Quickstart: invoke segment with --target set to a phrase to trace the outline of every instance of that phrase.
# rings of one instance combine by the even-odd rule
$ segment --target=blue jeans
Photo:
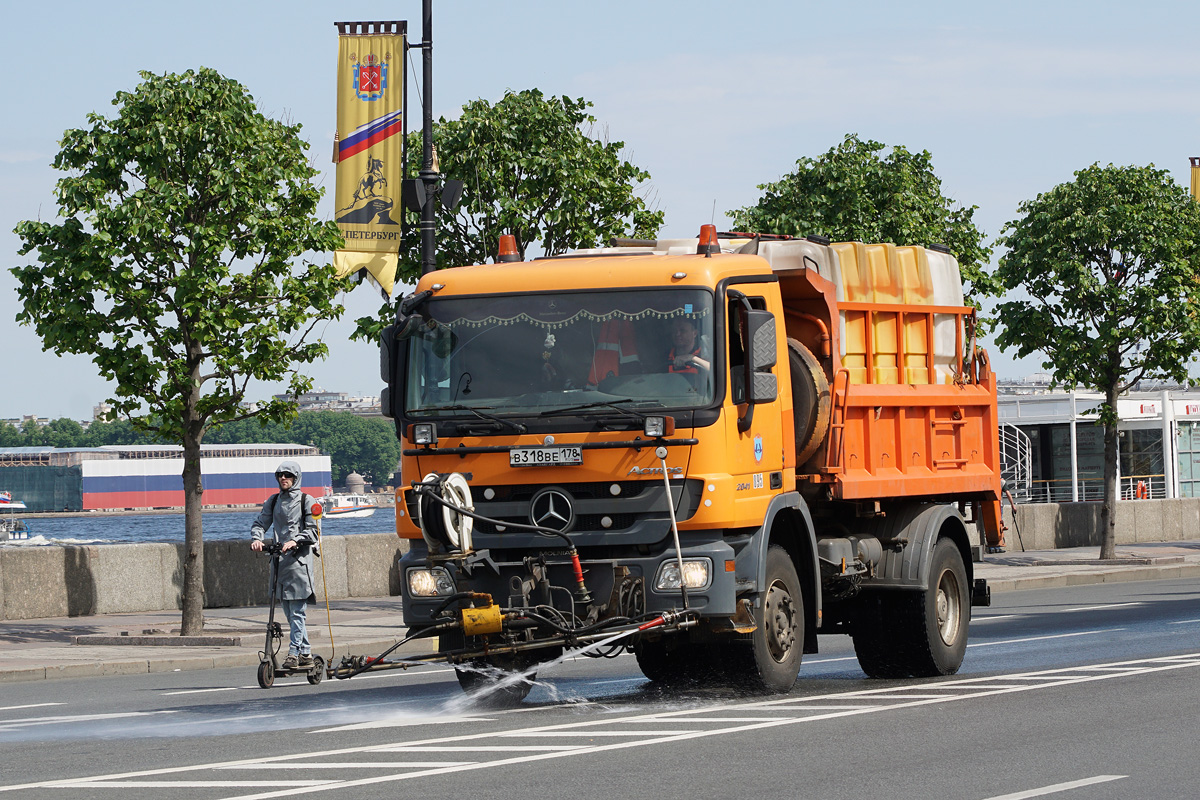
[[[306,628],[306,603],[305,599],[292,600],[282,599],[281,605],[289,624],[290,631],[289,654],[310,654],[311,650]]]

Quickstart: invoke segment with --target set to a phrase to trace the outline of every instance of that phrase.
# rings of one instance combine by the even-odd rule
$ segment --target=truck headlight
[[[438,439],[436,427],[435,423],[416,423],[410,426],[410,439],[414,445],[434,445],[438,443]]]
[[[682,582],[687,589],[707,589],[711,582],[711,563],[706,557],[696,559],[684,559]],[[676,560],[670,560],[662,563],[659,567],[655,581],[655,589],[659,591],[678,590],[681,584],[679,565]]]
[[[407,572],[407,580],[410,595],[414,597],[425,597],[446,596],[454,594],[455,586],[448,572],[444,567],[436,567],[432,568],[410,568]]]

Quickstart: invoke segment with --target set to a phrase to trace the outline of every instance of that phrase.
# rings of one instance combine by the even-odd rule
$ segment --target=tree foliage
[[[586,111],[592,104],[582,98],[546,97],[537,88],[518,92],[508,91],[495,105],[481,99],[466,104],[457,120],[438,119],[433,132],[441,171],[448,177],[466,183],[461,201],[455,210],[438,209],[437,260],[439,268],[484,263],[496,255],[500,234],[513,234],[522,258],[532,247],[547,255],[604,244],[613,237],[654,237],[663,221],[663,211],[651,209],[638,190],[651,176],[622,157],[623,141],[610,142],[593,136],[596,119]],[[416,281],[420,276],[419,236],[415,223],[408,227],[402,245],[398,283]],[[377,318],[359,318],[355,338],[374,339],[392,313],[386,304]],[[422,153],[421,133],[408,135],[408,177],[417,177]]]
[[[250,412],[245,405],[250,381],[285,382],[294,395],[312,384],[296,367],[326,355],[325,345],[307,338],[316,324],[342,313],[334,300],[341,287],[330,266],[304,261],[304,253],[332,251],[342,243],[336,226],[314,216],[320,194],[298,127],[264,117],[245,87],[207,68],[178,75],[141,73],[143,81],[132,92],[117,92],[115,117],[88,114],[88,127],[66,131],[53,166],[66,174],[56,184],[59,221],[22,221],[15,230],[23,240],[22,255],[36,252],[38,263],[13,269],[23,307],[17,321],[34,327],[48,351],[90,354],[101,375],[116,385],[112,406],[144,430],[183,446],[187,544],[184,585],[184,634],[202,628],[202,550],[199,449],[205,431],[214,424],[255,414],[281,420],[294,413],[294,404],[271,399]]]
[[[1105,533],[1101,557],[1114,555],[1117,464],[1117,397],[1141,379],[1165,378],[1183,382],[1200,346],[1200,206],[1163,170],[1147,167],[1103,167],[1097,164],[1076,172],[1074,179],[1019,205],[1020,219],[1007,224],[997,244],[1008,248],[995,275],[1004,290],[1023,290],[1029,298],[1002,302],[996,310],[1001,328],[996,341],[1002,349],[1015,348],[1021,358],[1039,351],[1055,383],[1073,389],[1080,385],[1106,394],[1100,412],[1105,428]]]
[[[292,421],[244,419],[223,424],[210,430],[205,437],[206,444],[223,444],[289,443],[314,446],[330,456],[333,481],[338,485],[350,472],[357,472],[376,485],[386,485],[400,458],[400,446],[391,422],[380,418],[365,418],[344,412],[322,411],[300,411]],[[43,425],[31,424],[18,428],[6,422],[0,422],[0,447],[46,447],[83,448],[110,445],[145,445],[170,443],[137,429],[128,420],[94,421],[85,429],[72,419],[62,418]]]
[[[994,293],[994,281],[985,269],[990,257],[990,249],[984,245],[984,236],[972,222],[976,206],[962,206],[944,196],[929,151],[912,152],[900,145],[890,147],[849,133],[842,142],[818,158],[802,157],[796,163],[796,170],[773,183],[758,186],[764,192],[757,204],[729,212],[736,230],[797,235],[824,235],[836,241],[893,242],[899,244],[945,244],[957,257],[969,297],[977,299]]]
[[[400,458],[400,446],[391,421],[378,418],[365,418],[344,412],[324,411],[302,411],[292,423],[260,423],[251,419],[227,424],[213,430],[209,437],[209,443],[234,444],[270,442],[304,444],[318,447],[330,456],[333,482],[340,485],[350,472],[357,472],[376,485],[386,485]]]

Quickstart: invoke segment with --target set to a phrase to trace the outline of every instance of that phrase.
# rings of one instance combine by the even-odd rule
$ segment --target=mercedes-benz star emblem
[[[545,487],[537,492],[531,499],[529,516],[532,523],[537,526],[551,529],[562,532],[567,532],[572,527],[575,516],[570,497],[563,490],[552,487]]]

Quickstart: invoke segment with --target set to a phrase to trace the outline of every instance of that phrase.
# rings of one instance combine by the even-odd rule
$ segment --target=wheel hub
[[[957,641],[960,615],[958,584],[953,572],[946,571],[939,582],[935,599],[937,624],[940,637],[947,646],[952,645]]]
[[[785,587],[780,584],[773,584],[768,591],[765,602],[765,619],[767,624],[766,639],[771,657],[778,662],[785,661],[795,645],[796,607],[792,597]]]

